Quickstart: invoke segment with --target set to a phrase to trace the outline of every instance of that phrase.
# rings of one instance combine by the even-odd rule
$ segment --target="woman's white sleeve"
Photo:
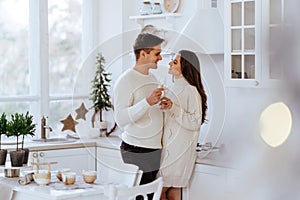
[[[185,129],[195,131],[200,130],[200,128],[202,120],[202,109],[201,98],[199,94],[196,89],[197,88],[193,88],[186,93],[181,101],[186,101],[187,107],[183,107],[183,105],[182,104],[174,103],[173,113],[173,117],[176,121],[178,123]]]

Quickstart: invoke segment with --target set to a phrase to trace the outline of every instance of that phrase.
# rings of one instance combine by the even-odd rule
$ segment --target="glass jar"
[[[144,1],[142,6],[140,10],[140,14],[143,15],[148,15],[152,13],[152,9],[151,2],[149,1]]]
[[[155,14],[161,14],[162,12],[161,6],[159,2],[155,2],[153,8],[152,13]]]

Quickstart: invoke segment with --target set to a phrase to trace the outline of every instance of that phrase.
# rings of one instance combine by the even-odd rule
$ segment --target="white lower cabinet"
[[[225,168],[214,166],[201,164],[197,164],[196,163],[195,168],[188,187],[183,189],[183,194],[182,192],[183,198],[181,199],[186,200],[196,200],[200,199],[211,200],[223,200],[226,195],[225,187],[226,183],[227,169]]]
[[[70,169],[78,174],[82,174],[82,170],[96,170],[96,166],[95,161],[96,156],[95,147],[83,147],[79,148],[59,149],[54,150],[36,151],[31,151],[29,155],[29,162],[59,162],[56,164],[51,165],[51,170],[58,170],[64,168],[70,168]],[[46,169],[47,169],[47,166],[41,166]]]
[[[98,177],[101,177],[100,172],[101,174],[100,165],[103,164],[102,165],[106,163],[102,163],[103,161],[104,160],[116,160],[116,163],[118,163],[118,161],[122,160],[121,154],[119,149],[111,149],[107,148],[97,147],[97,158],[96,163],[97,161],[97,173]]]

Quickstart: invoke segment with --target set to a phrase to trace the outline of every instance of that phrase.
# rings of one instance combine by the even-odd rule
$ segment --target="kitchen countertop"
[[[230,162],[228,161],[220,160],[216,158],[220,157],[215,154],[220,154],[219,150],[211,150],[209,151],[205,151],[197,152],[198,155],[196,160],[196,164],[200,164],[214,166],[226,168],[232,168],[232,166]]]
[[[108,137],[101,137],[90,139],[74,139],[73,141],[69,142],[55,142],[57,143],[46,142],[26,141],[24,145],[25,148],[29,148],[31,152],[32,151],[56,150],[59,149],[78,148],[89,147],[101,147],[105,148],[118,150],[120,146],[121,142],[121,141],[120,137],[113,135],[112,135]],[[210,158],[206,158],[207,152],[200,152],[197,158],[196,163],[196,164],[200,164],[216,166],[230,168],[230,163],[217,160]],[[7,149],[8,151],[13,150],[15,149],[15,145],[2,145],[2,149]]]
[[[121,143],[121,139],[117,136],[111,136],[107,137],[102,137],[91,139],[75,139],[69,142],[54,142],[56,143],[46,142],[26,141],[24,144],[24,148],[29,148],[31,152],[32,151],[52,150],[59,149],[75,148],[86,147],[101,147],[113,149],[119,149],[120,143]],[[2,148],[7,150],[10,151],[15,149],[15,145],[2,145]]]

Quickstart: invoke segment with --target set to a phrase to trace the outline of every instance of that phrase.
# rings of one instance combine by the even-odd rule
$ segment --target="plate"
[[[164,0],[164,8],[167,12],[172,13],[176,12],[178,9],[180,2],[180,0]]]

